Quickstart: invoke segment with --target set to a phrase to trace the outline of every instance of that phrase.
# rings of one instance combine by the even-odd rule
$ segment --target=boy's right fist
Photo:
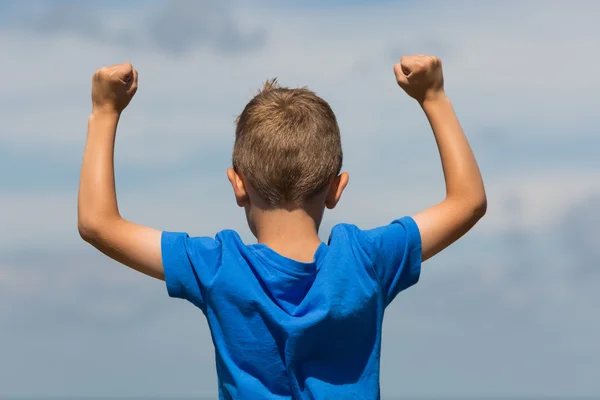
[[[125,63],[109,66],[98,69],[93,75],[92,86],[92,99],[93,111],[102,112],[121,113],[127,106],[137,91],[138,83],[138,74],[129,61]]]
[[[436,97],[444,92],[444,84],[441,59],[433,56],[417,55],[412,56],[406,56],[402,57],[400,62],[394,66],[394,70],[396,78],[398,84],[407,94],[421,103],[425,101]]]

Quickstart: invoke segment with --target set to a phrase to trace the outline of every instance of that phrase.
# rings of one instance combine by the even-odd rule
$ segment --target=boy
[[[215,349],[220,399],[379,399],[379,363],[383,312],[398,293],[419,281],[421,263],[447,247],[473,227],[486,211],[486,195],[478,166],[444,90],[441,62],[435,57],[420,55],[405,57],[394,67],[397,83],[420,104],[430,122],[440,152],[446,185],[446,197],[442,202],[412,217],[403,217],[377,229],[363,230],[347,223],[335,226],[326,245],[318,238],[318,230],[325,208],[335,208],[348,182],[348,173],[341,173],[342,155],[340,135],[335,115],[327,103],[307,89],[279,88],[273,80],[246,106],[237,121],[232,167],[227,171],[238,206],[245,208],[248,223],[259,244],[245,245],[235,231],[224,230],[213,237],[190,238],[186,233],[163,232],[132,223],[119,216],[114,183],[113,148],[119,117],[137,90],[137,71],[128,63],[102,68],[94,74],[92,89],[92,110],[82,168],[78,206],[78,226],[82,238],[113,259],[152,277],[165,280],[169,295],[190,301],[203,311],[208,321]]]

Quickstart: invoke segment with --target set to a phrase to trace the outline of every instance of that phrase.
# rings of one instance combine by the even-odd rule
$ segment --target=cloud
[[[33,7],[18,10],[24,23],[12,25],[19,30],[25,29],[35,34],[47,37],[71,35],[94,42],[132,49],[139,48],[152,48],[168,54],[181,55],[198,48],[207,47],[222,55],[231,55],[260,49],[266,43],[266,32],[259,27],[249,28],[242,27],[229,2],[225,1],[197,0],[183,0],[161,1],[151,6],[152,12],[146,7],[140,9],[139,5],[132,4],[102,9],[73,0],[60,0],[45,4],[38,3]]]
[[[595,381],[600,368],[597,362],[600,352],[595,339],[600,333],[600,321],[595,316],[600,294],[597,289],[600,275],[589,271],[598,265],[597,242],[587,242],[566,252],[560,244],[570,232],[578,231],[581,237],[598,237],[594,222],[600,214],[596,208],[592,209],[578,204],[568,211],[567,216],[577,209],[580,218],[590,220],[583,226],[567,221],[558,215],[545,231],[533,232],[516,227],[505,232],[465,239],[463,245],[452,247],[423,266],[423,274],[418,286],[398,298],[386,315],[382,361],[382,379],[384,390],[395,391],[398,380],[398,370],[392,366],[401,365],[401,375],[405,380],[403,395],[440,397],[452,396],[484,398],[491,393],[496,397],[561,397],[596,396],[600,389]],[[587,255],[585,265],[578,264],[575,252]],[[430,384],[435,376],[435,385]]]
[[[163,395],[167,397],[200,393],[215,395],[216,379],[209,331],[200,312],[182,302],[169,299],[163,283],[141,275],[108,259],[83,243],[69,251],[64,249],[47,251],[0,253],[0,325],[1,381],[0,396],[34,396],[47,397],[94,396],[107,397],[143,395],[152,397]],[[181,369],[182,363],[188,365],[183,368],[185,379],[178,375],[166,378],[173,371]],[[35,386],[26,383],[31,377],[35,377]]]
[[[560,248],[550,246],[560,232],[553,230],[542,236],[517,231],[518,240],[508,240],[513,231],[485,236],[470,236],[460,250],[449,250],[424,264],[420,283],[400,295],[386,312],[382,356],[382,388],[384,396],[480,396],[552,395],[571,397],[597,394],[598,348],[596,343],[600,328],[594,307],[600,299],[597,289],[598,277],[586,276],[569,280],[569,266],[561,264]],[[0,323],[2,327],[0,350],[8,363],[0,363],[0,371],[7,380],[2,389],[5,394],[35,394],[119,396],[181,395],[215,396],[216,388],[212,342],[202,313],[184,301],[168,299],[163,283],[143,276],[108,259],[82,243],[76,247],[30,252],[4,252],[0,258]],[[22,376],[37,376],[35,388],[22,386]]]
[[[569,271],[579,279],[587,279],[591,278],[600,279],[600,212],[598,208],[600,204],[600,190],[597,190],[585,198],[573,203],[568,211],[556,226],[556,233],[567,256],[566,261],[569,265]]]
[[[215,160],[206,160],[184,171],[159,168],[148,176],[141,176],[139,171],[133,171],[124,176],[117,171],[117,189],[121,213],[125,218],[160,229],[181,231],[186,230],[195,235],[213,235],[223,228],[238,229],[246,240],[254,240],[248,231],[242,211],[236,206],[225,173],[228,161],[223,153],[221,168],[214,168]],[[522,176],[518,173],[486,179],[489,206],[487,215],[476,228],[477,235],[488,235],[518,229],[528,232],[542,232],[553,227],[556,220],[567,213],[573,205],[588,198],[600,189],[594,182],[600,182],[599,174],[583,170],[549,170],[543,173],[533,173]],[[365,228],[388,223],[394,218],[413,214],[440,201],[444,195],[443,179],[439,165],[434,165],[399,180],[393,186],[385,183],[396,178],[393,172],[360,171],[351,172],[351,181],[336,209],[325,214],[326,227],[341,222],[351,222]],[[51,187],[0,193],[0,209],[11,211],[0,214],[0,226],[10,227],[0,232],[0,249],[51,248],[57,246],[66,246],[80,241],[76,227],[77,177],[79,166],[74,165],[70,175],[70,187],[56,190]],[[399,169],[410,169],[411,161],[396,163]],[[518,204],[518,213],[507,207],[507,203]],[[44,237],[43,241],[32,238],[32,231],[37,237]],[[324,227],[323,236],[329,232]],[[375,205],[365,209],[366,204]]]
[[[564,168],[547,168],[543,171],[528,171],[527,175],[519,177],[519,173],[509,174],[489,182],[487,190],[491,209],[497,206],[497,210],[488,215],[482,225],[492,228],[505,227],[517,227],[534,233],[548,228],[556,219],[570,211],[573,205],[588,198],[600,190],[600,177],[597,172],[584,169],[572,169]]]
[[[182,52],[190,49],[196,45],[208,45],[214,47],[217,51],[227,55],[234,54],[245,51],[253,51],[263,47],[267,39],[265,30],[258,28],[250,30],[245,30],[239,26],[226,2],[206,0],[178,0],[168,2],[168,6],[155,18],[149,24],[143,35],[148,37],[151,43],[166,52]]]
[[[0,258],[0,291],[1,295],[0,320],[9,321],[13,329],[28,329],[33,324],[50,324],[70,329],[84,326],[88,327],[100,321],[105,324],[127,328],[133,324],[140,323],[160,306],[160,301],[152,301],[153,298],[159,300],[157,288],[162,285],[157,281],[140,279],[138,274],[123,267],[107,258],[87,244],[81,242],[69,248],[4,252]],[[91,300],[86,305],[76,300],[84,298]],[[133,292],[136,296],[130,297]]]
[[[285,86],[309,86],[332,104],[343,131],[345,167],[351,174],[350,184],[337,210],[325,213],[323,239],[336,222],[351,222],[368,229],[440,201],[444,193],[439,157],[425,116],[394,84],[391,66],[403,53],[432,52],[443,57],[448,91],[479,160],[488,192],[488,215],[466,237],[424,265],[421,283],[400,296],[386,315],[382,372],[383,395],[416,396],[552,395],[569,397],[598,394],[600,369],[597,341],[600,329],[594,306],[598,303],[598,172],[595,97],[600,83],[588,78],[590,66],[597,65],[598,4],[526,1],[501,3],[390,2],[382,1],[340,6],[341,2],[284,4],[280,2],[45,2],[32,0],[26,4],[0,2],[0,46],[7,63],[0,63],[2,124],[0,132],[0,289],[0,394],[134,396],[216,395],[216,379],[210,334],[202,315],[190,305],[168,299],[162,284],[110,261],[80,240],[76,227],[77,184],[89,107],[90,74],[101,65],[129,60],[140,70],[140,91],[121,120],[116,152],[117,184],[121,211],[126,218],[161,229],[186,230],[195,235],[211,235],[223,228],[237,229],[246,241],[253,242],[242,212],[235,205],[224,172],[230,161],[234,119],[264,79],[277,76]]]
[[[392,64],[404,53],[433,51],[444,56],[447,86],[465,128],[473,139],[490,133],[491,127],[509,141],[525,136],[539,138],[593,138],[594,114],[592,94],[599,90],[593,80],[574,79],[568,85],[557,83],[561,65],[549,62],[557,54],[570,54],[573,42],[585,57],[585,65],[595,65],[595,56],[584,49],[594,48],[597,26],[590,18],[596,3],[581,3],[585,10],[555,3],[543,10],[529,2],[514,2],[502,7],[492,4],[471,7],[466,15],[449,12],[441,2],[434,7],[415,7],[404,13],[401,6],[389,3],[371,8],[361,7],[293,10],[264,8],[260,4],[208,2],[171,3],[169,12],[147,7],[137,11],[135,21],[127,20],[126,28],[141,32],[146,41],[161,29],[175,36],[159,35],[169,48],[175,43],[189,50],[184,58],[174,60],[156,47],[142,47],[133,52],[110,40],[93,42],[86,39],[91,33],[77,34],[71,30],[102,29],[118,32],[122,16],[134,11],[127,9],[119,14],[115,8],[98,10],[79,2],[44,6],[68,8],[54,12],[62,18],[74,21],[79,28],[69,28],[69,22],[60,21],[61,29],[71,29],[64,34],[32,38],[15,29],[7,30],[1,39],[6,58],[14,61],[0,66],[0,74],[16,78],[0,83],[0,90],[6,94],[0,104],[6,112],[0,143],[24,151],[23,146],[50,146],[58,152],[67,146],[82,146],[89,105],[89,84],[92,71],[105,64],[130,59],[140,71],[140,90],[126,115],[123,138],[144,138],[144,146],[131,144],[120,148],[139,162],[160,158],[174,160],[207,145],[230,145],[234,120],[254,90],[268,77],[278,76],[283,84],[291,86],[308,85],[332,104],[341,124],[349,152],[366,142],[389,147],[392,139],[394,147],[412,145],[411,137],[423,131],[419,144],[429,139],[427,122],[413,102],[405,98],[393,81]],[[235,15],[265,29],[270,40],[261,47],[238,55],[235,62],[206,46],[188,47],[204,34],[187,29],[188,25],[204,31],[211,44],[236,42],[218,30],[229,25],[226,15]],[[103,18],[106,13],[117,27],[97,28],[85,18]],[[493,13],[515,19],[510,25],[487,17]],[[171,24],[189,33],[179,38],[180,31],[163,28]],[[537,34],[531,26],[550,32],[545,36]],[[556,26],[568,27],[557,37]],[[434,32],[420,20],[436,25]],[[143,31],[154,24],[162,28]],[[518,60],[518,67],[509,66],[512,60]],[[254,37],[241,33],[235,37]],[[333,31],[331,21],[337,21]]]

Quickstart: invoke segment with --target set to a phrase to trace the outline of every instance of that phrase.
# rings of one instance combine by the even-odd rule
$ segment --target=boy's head
[[[328,103],[306,88],[292,89],[279,87],[275,79],[265,82],[264,87],[246,106],[236,122],[236,134],[233,155],[233,167],[228,173],[239,206],[253,205],[265,210],[282,209],[295,210],[316,202],[321,204],[321,208],[335,206],[347,181],[347,174],[340,175],[342,163],[342,151],[340,133],[335,115]]]

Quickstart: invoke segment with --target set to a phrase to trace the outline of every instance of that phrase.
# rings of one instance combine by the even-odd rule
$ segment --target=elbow
[[[107,236],[114,228],[116,223],[120,221],[120,217],[111,218],[103,215],[101,216],[87,216],[79,215],[78,220],[78,231],[81,238],[85,241],[95,246],[105,240]]]
[[[487,199],[483,195],[483,199],[475,204],[475,207],[473,207],[473,214],[478,222],[483,216],[484,218],[486,211],[487,213]]]
[[[78,220],[78,231],[80,236],[84,241],[93,245],[98,242],[106,229],[107,228],[106,219],[95,216],[91,216],[79,215]]]
[[[80,236],[84,241],[91,244],[98,235],[98,230],[93,223],[84,219],[79,218],[78,223],[78,231]]]
[[[456,214],[462,216],[461,218],[467,225],[471,227],[484,217],[487,211],[487,200],[485,192],[479,194],[468,196],[452,197],[452,201]]]
[[[487,211],[487,199],[485,193],[478,199],[475,200],[473,204],[472,209],[472,213],[474,217],[475,220],[478,221],[485,216],[485,215]]]

